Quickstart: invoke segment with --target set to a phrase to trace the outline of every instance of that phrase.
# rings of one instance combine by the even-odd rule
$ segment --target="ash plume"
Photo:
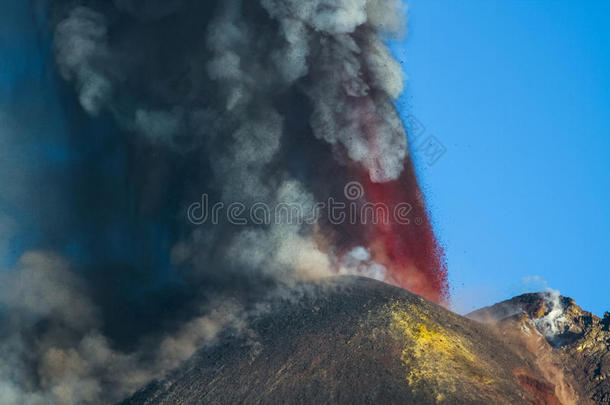
[[[446,301],[447,283],[442,253],[434,237],[407,147],[406,133],[392,102],[403,90],[403,72],[382,39],[404,33],[404,8],[400,0],[233,0],[213,1],[179,0],[58,0],[36,3],[43,22],[40,43],[53,51],[52,78],[65,122],[49,138],[62,136],[67,156],[84,156],[65,164],[53,179],[58,197],[37,219],[40,229],[17,263],[5,269],[0,300],[6,325],[0,345],[5,361],[1,369],[0,397],[14,404],[94,404],[115,402],[155,378],[159,378],[224,333],[252,334],[247,323],[265,309],[260,300],[297,281],[335,274],[359,274],[401,285],[440,303]],[[344,186],[355,179],[365,187],[359,203],[382,202],[393,208],[404,201],[411,205],[418,224],[329,223],[314,205],[330,196],[347,203]],[[206,224],[198,227],[186,220],[187,207],[204,193],[227,205],[238,202],[249,208],[256,204],[300,206],[299,217],[266,225]],[[14,218],[0,216],[0,234],[14,232]],[[31,197],[25,206],[36,206],[36,199]],[[45,173],[34,173],[37,182]]]

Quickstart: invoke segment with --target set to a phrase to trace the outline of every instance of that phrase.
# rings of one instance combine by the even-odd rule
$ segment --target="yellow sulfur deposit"
[[[414,306],[395,303],[390,306],[391,321],[390,328],[394,337],[404,342],[401,359],[406,366],[408,384],[416,390],[425,386],[434,386],[437,392],[439,388],[446,392],[455,392],[457,379],[466,378],[473,383],[484,386],[493,382],[490,378],[486,377],[483,370],[478,366],[476,357],[461,338],[439,325],[433,325],[424,314]],[[440,393],[436,396],[437,402],[443,402],[444,394]]]

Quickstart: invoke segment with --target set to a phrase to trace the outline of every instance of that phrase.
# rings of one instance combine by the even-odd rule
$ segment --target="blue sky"
[[[610,285],[610,77],[610,2],[548,1],[452,1],[410,0],[409,5],[409,32],[406,40],[393,44],[393,51],[403,64],[408,78],[406,90],[398,104],[403,116],[413,114],[425,127],[428,135],[434,135],[448,150],[434,166],[427,166],[420,157],[420,173],[439,235],[446,247],[455,310],[464,312],[528,291],[551,287],[575,299],[581,306],[600,315],[610,308],[608,289]]]

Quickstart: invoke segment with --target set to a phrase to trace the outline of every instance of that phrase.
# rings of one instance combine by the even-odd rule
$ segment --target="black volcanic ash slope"
[[[532,359],[512,352],[486,326],[462,317],[407,291],[365,278],[344,277],[330,279],[322,283],[300,284],[290,296],[270,303],[264,315],[254,322],[246,336],[225,338],[218,345],[201,351],[164,381],[155,382],[122,403],[128,405],[266,403],[413,404],[561,404],[554,394],[554,387],[546,381]]]

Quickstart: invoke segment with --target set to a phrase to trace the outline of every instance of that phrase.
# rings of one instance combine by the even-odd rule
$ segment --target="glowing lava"
[[[437,303],[445,303],[448,297],[447,268],[443,251],[434,234],[412,164],[407,163],[400,177],[394,181],[383,183],[373,183],[367,174],[361,177],[365,193],[364,197],[368,202],[385,204],[390,214],[388,220],[379,220],[368,225],[366,235],[368,246],[374,261],[385,266],[388,271],[387,281],[411,291]]]
[[[385,206],[390,214],[388,220],[379,220],[373,223],[366,223],[366,218],[361,218],[365,227],[366,244],[374,261],[386,267],[387,271],[386,281],[409,290],[437,303],[446,303],[448,299],[447,269],[443,249],[438,243],[433,230],[411,158],[406,156],[401,174],[397,179],[385,182],[375,182],[371,180],[370,171],[356,168],[357,176],[364,189],[363,198],[366,202]],[[378,113],[376,104],[363,102],[359,107],[358,124],[362,131],[367,134],[370,155],[369,166],[381,169],[389,165],[384,160],[387,152],[387,138],[403,138],[404,133],[381,119],[383,115]]]

